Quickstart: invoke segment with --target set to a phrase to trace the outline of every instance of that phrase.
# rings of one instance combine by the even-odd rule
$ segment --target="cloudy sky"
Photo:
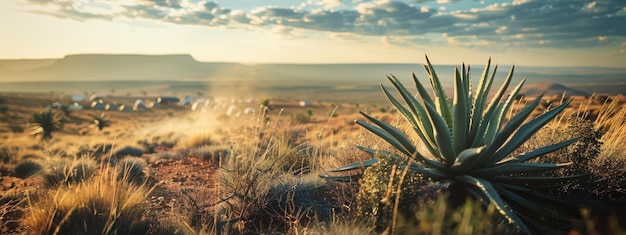
[[[553,66],[599,66],[626,67],[626,1],[622,0],[371,0],[223,0],[219,1],[205,0],[0,0],[0,58],[60,58],[67,54],[94,53],[155,54],[191,54],[199,61],[227,61],[249,63],[380,63],[424,63],[423,54],[428,54],[432,61],[439,64],[484,63],[490,55],[495,63],[506,64]]]

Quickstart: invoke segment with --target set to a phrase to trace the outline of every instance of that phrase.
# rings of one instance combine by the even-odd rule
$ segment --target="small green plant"
[[[393,158],[387,155],[380,154],[375,156],[378,162],[365,170],[360,181],[359,191],[356,196],[355,202],[356,206],[356,216],[361,221],[367,221],[380,230],[390,227],[394,212],[394,206],[397,199],[402,206],[397,212],[405,216],[411,216],[412,213],[419,208],[420,201],[416,200],[424,194],[421,190],[427,183],[419,173],[400,170],[397,166],[403,164],[401,160]]]
[[[448,204],[446,199],[449,195],[442,195],[433,202],[425,205],[419,210],[409,216],[401,215],[398,222],[394,228],[395,234],[497,234],[511,234],[515,232],[508,229],[501,223],[496,222],[502,217],[496,211],[494,205],[484,209],[478,201],[468,200],[462,205],[458,207],[452,207]]]
[[[97,130],[102,131],[105,127],[109,127],[111,125],[111,121],[110,120],[106,115],[105,113],[98,113],[100,114],[92,115],[93,119],[93,127],[99,129]]]
[[[271,110],[270,100],[271,99],[267,98],[265,99],[261,102],[261,106],[270,110]]]
[[[64,121],[62,117],[58,113],[53,110],[49,110],[42,112],[33,114],[30,120],[31,123],[35,125],[32,129],[30,133],[35,136],[41,134],[42,141],[43,140],[51,139],[54,132],[62,130],[63,125]]]
[[[66,117],[70,117],[72,113],[72,108],[71,110],[69,105],[60,105],[58,108],[63,112]]]
[[[301,113],[291,114],[292,123],[293,122],[297,124],[304,124],[309,123],[312,121],[310,115],[308,115]]]
[[[576,177],[572,176],[553,177],[545,176],[528,176],[527,173],[540,173],[561,168],[572,163],[534,163],[530,161],[574,143],[578,139],[572,139],[511,156],[513,152],[568,105],[570,100],[526,122],[525,121],[541,102],[542,96],[529,103],[507,122],[506,116],[525,79],[520,82],[510,93],[506,99],[502,100],[512,79],[514,68],[513,66],[500,88],[489,102],[488,98],[497,67],[490,74],[490,59],[485,67],[477,87],[472,89],[470,82],[470,69],[464,65],[460,72],[456,67],[454,73],[454,96],[452,100],[448,98],[430,61],[426,58],[427,63],[424,67],[430,79],[434,95],[434,100],[413,73],[413,78],[421,103],[392,75],[387,76],[406,104],[404,105],[381,85],[384,94],[408,123],[420,141],[416,141],[397,128],[365,113],[361,113],[371,124],[361,120],[355,122],[389,143],[398,152],[390,152],[359,147],[370,154],[385,154],[408,162],[398,166],[401,170],[406,168],[421,174],[431,182],[439,184],[449,184],[450,198],[465,200],[463,194],[472,196],[483,202],[484,207],[494,205],[499,214],[523,233],[531,233],[531,224],[534,231],[548,224],[559,226],[566,223],[557,206],[571,206],[546,193],[545,188],[557,187],[563,182]],[[332,172],[348,171],[377,163],[377,158],[334,169]],[[331,179],[342,180],[352,180],[351,176],[323,176]]]

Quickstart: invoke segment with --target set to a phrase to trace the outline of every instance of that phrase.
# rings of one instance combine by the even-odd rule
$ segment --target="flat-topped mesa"
[[[166,62],[169,63],[198,63],[191,55],[187,54],[175,54],[153,55],[127,54],[76,54],[74,55],[67,55],[62,59],[56,62],[69,63],[73,63],[77,62],[86,63],[109,63],[117,61],[122,62],[162,63]]]
[[[535,97],[544,94],[544,96],[560,96],[564,94],[570,96],[587,96],[592,95],[588,92],[568,87],[562,84],[551,82],[538,82],[536,83],[530,83],[525,85],[521,92],[524,96]]]

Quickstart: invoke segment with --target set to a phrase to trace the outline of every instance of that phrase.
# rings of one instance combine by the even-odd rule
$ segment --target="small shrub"
[[[330,223],[318,223],[314,225],[308,227],[304,229],[301,233],[294,232],[291,234],[313,234],[336,235],[354,234],[365,235],[375,235],[377,234],[371,226],[366,225],[359,221],[334,221]]]
[[[146,234],[149,228],[149,221],[146,217],[144,206],[145,198],[149,191],[144,188],[116,180],[112,172],[105,173],[72,187],[61,187],[49,191],[40,197],[32,206],[28,212],[29,216],[24,219],[23,223],[31,230],[31,234]]]
[[[111,125],[111,121],[110,120],[106,115],[105,113],[98,113],[100,114],[92,115],[93,119],[93,127],[99,129],[97,130],[102,131],[105,127],[109,127]]]
[[[178,143],[177,148],[183,148],[181,149],[188,148],[195,148],[214,144],[214,142],[212,136],[208,133],[199,133],[193,135],[182,141]]]
[[[323,180],[311,175],[296,176],[284,175],[273,184],[269,189],[266,195],[265,204],[261,211],[259,211],[260,221],[272,223],[276,226],[282,227],[286,230],[295,225],[307,225],[319,221],[330,222],[333,213],[333,209],[340,206],[335,202],[329,201],[330,195],[334,194],[333,189]]]
[[[181,155],[177,153],[165,152],[160,152],[155,154],[153,159],[150,161],[167,160],[173,160],[180,159],[181,157]]]
[[[381,160],[365,170],[361,182],[358,194],[356,196],[356,216],[362,221],[369,221],[370,224],[375,225],[380,230],[391,226],[393,207],[396,199],[400,200],[399,203],[403,205],[399,212],[404,215],[408,216],[419,208],[418,202],[418,198],[424,194],[419,191],[426,184],[420,175],[409,171],[406,176],[402,179],[402,184],[400,194],[392,193],[397,190],[401,180],[403,171],[397,168],[401,162],[385,155],[381,155],[377,157]]]
[[[312,156],[310,156],[309,149],[308,147],[302,144],[294,147],[288,146],[283,146],[274,148],[276,152],[273,152],[269,155],[272,161],[267,161],[277,165],[284,173],[290,173],[296,175],[309,173],[314,164],[314,160]]]
[[[63,126],[64,120],[59,114],[52,110],[32,114],[30,122],[35,125],[30,134],[37,135],[41,134],[42,140],[51,139],[53,133],[61,130]]]
[[[480,202],[476,202],[472,200],[467,200],[464,204],[459,207],[451,207],[448,203],[446,194],[439,196],[437,200],[430,204],[425,205],[408,217],[401,215],[395,227],[393,228],[394,234],[493,234],[514,234],[518,232],[505,223],[502,216],[497,214],[493,205],[483,208]]]
[[[189,235],[204,234],[202,233],[197,233],[186,223],[179,218],[169,217],[165,219],[152,222],[153,226],[150,229],[147,234],[154,235]]]
[[[119,161],[118,166],[119,166],[118,171],[118,179],[125,180],[129,182],[142,183],[145,178],[145,172],[144,170],[146,166],[146,162],[143,158],[135,157],[127,157]]]
[[[33,159],[25,159],[15,166],[13,171],[14,171],[15,176],[21,178],[27,178],[34,174],[35,174],[43,169],[43,166],[41,162],[37,160]]]
[[[126,145],[128,146],[123,146],[119,147],[114,150],[113,156],[117,157],[121,157],[128,156],[138,157],[142,156],[145,152],[145,150],[140,146],[134,146]]]
[[[189,149],[180,150],[181,155],[191,157],[193,157],[217,163],[218,162],[223,161],[230,155],[230,151],[227,147],[221,146],[213,146],[206,145],[198,147]]]
[[[312,120],[311,115],[309,115],[301,113],[295,113],[297,114],[292,114],[291,117],[292,122],[299,124],[303,124],[310,123]]]
[[[90,153],[91,151],[95,157],[96,156],[98,157],[109,153],[112,152],[113,146],[113,144],[109,143],[94,143],[96,144],[91,144],[89,148],[88,148]]]
[[[88,158],[69,159],[65,158],[57,158],[47,162],[47,168],[43,172],[42,176],[44,186],[53,187],[61,184],[65,185],[82,182],[92,177],[98,168],[96,161],[92,159]]]

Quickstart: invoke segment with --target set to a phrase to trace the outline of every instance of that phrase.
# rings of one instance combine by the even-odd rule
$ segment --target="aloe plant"
[[[572,163],[534,163],[529,161],[572,144],[577,139],[572,139],[515,155],[512,153],[568,105],[568,101],[526,122],[526,120],[541,101],[541,96],[530,102],[507,122],[506,117],[525,80],[525,78],[504,97],[513,77],[514,65],[510,70],[503,83],[490,100],[488,99],[497,67],[490,73],[491,58],[487,63],[476,88],[472,88],[469,66],[463,65],[461,70],[454,68],[454,96],[452,100],[448,98],[432,65],[426,56],[427,63],[424,67],[430,79],[433,92],[432,98],[413,72],[412,74],[417,90],[417,96],[412,95],[395,76],[388,74],[388,79],[396,89],[404,103],[390,93],[389,89],[381,85],[382,91],[390,102],[406,120],[410,125],[410,130],[416,133],[420,140],[413,139],[396,127],[362,112],[361,113],[369,122],[357,120],[355,122],[386,141],[397,151],[392,152],[358,147],[374,156],[382,153],[409,162],[399,167],[409,169],[419,173],[433,182],[459,186],[471,195],[483,201],[484,207],[493,204],[506,220],[523,232],[531,233],[527,222],[537,218],[559,219],[554,210],[554,201],[559,202],[538,188],[554,187],[577,176],[550,177],[541,175],[541,173],[563,167]],[[340,172],[371,166],[379,161],[375,158],[366,161],[354,163],[331,171]],[[331,176],[325,175],[321,177],[342,181],[352,180],[353,176]],[[425,145],[424,151],[419,148],[419,144]]]
[[[93,122],[93,126],[94,128],[98,128],[99,131],[101,131],[106,127],[110,126],[111,122],[107,116],[103,113],[98,113],[100,114],[92,115],[93,119],[94,118]]]
[[[41,137],[43,140],[52,138],[52,133],[58,131],[62,129],[64,120],[58,113],[52,110],[48,110],[46,111],[32,114],[30,121],[34,126],[30,132],[34,136],[41,134]]]

